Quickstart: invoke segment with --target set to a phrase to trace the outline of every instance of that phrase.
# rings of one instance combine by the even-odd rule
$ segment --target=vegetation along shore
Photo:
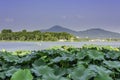
[[[20,31],[14,32],[10,29],[3,29],[0,34],[0,41],[65,41],[63,42],[68,41],[92,41],[90,42],[97,41],[120,41],[120,39],[118,38],[86,38],[88,37],[85,38],[79,37],[73,34],[66,32],[43,32],[39,30],[31,31],[24,30]]]

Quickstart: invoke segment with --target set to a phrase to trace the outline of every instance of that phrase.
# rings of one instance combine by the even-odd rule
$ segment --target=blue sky
[[[116,32],[120,32],[120,0],[0,0],[0,30],[5,29],[10,29],[19,31],[20,30],[25,29],[29,30],[46,29],[51,27],[55,25],[60,25],[70,29],[79,31],[84,30],[91,28],[100,28],[111,31]]]

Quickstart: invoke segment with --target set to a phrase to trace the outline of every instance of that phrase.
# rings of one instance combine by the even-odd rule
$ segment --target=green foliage
[[[96,75],[94,79],[95,80],[113,80],[110,76],[111,73],[112,72],[103,67],[99,67],[95,65],[91,65],[89,66],[90,70],[92,70],[95,74],[96,72]]]
[[[17,32],[11,32],[13,31],[9,29],[5,29],[1,31],[0,36],[0,40],[6,40],[11,41],[9,40],[16,41],[57,41],[62,39],[67,41],[68,40],[69,41],[75,38],[73,35],[65,32],[41,32],[38,30],[37,30],[30,32],[26,30],[24,30]]]
[[[31,51],[27,51],[25,50],[26,51],[22,50],[18,50],[16,51],[11,54],[16,55],[23,56],[31,53]]]
[[[90,45],[86,45],[81,48],[75,48],[71,46],[67,46],[57,47],[49,49],[38,51],[19,51],[13,52],[1,51],[0,54],[0,80],[119,80],[120,78],[120,49],[111,47],[109,46],[104,46]],[[38,33],[37,30],[36,33]]]
[[[96,76],[96,74],[88,69],[86,67],[85,69],[85,65],[84,67],[81,63],[81,65],[78,65],[73,71],[72,73],[71,71],[71,76],[73,80],[88,80],[95,76]]]
[[[11,33],[13,31],[10,29],[4,29],[0,32],[3,33]]]
[[[49,68],[51,67],[45,66],[34,66],[33,69],[31,69],[33,73],[35,73],[36,76],[46,75],[51,74],[53,73],[53,69]]]
[[[30,74],[30,70],[26,69],[22,70],[19,70],[13,74],[10,80],[33,80],[33,77],[31,73]]]

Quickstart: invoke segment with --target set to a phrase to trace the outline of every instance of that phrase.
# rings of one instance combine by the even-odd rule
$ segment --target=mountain
[[[76,31],[66,28],[63,27],[58,25],[56,25],[50,28],[45,30],[41,30],[41,31],[46,32],[67,32],[73,34],[82,38],[87,38],[85,37],[90,38],[119,38],[120,40],[120,33],[113,32],[102,29],[98,28],[94,28],[83,31]]]
[[[58,25],[56,25],[50,28],[45,30],[40,30],[43,32],[67,32],[73,34],[77,33],[76,32],[76,31],[71,30]]]
[[[96,28],[92,28],[94,29],[89,29],[84,31],[80,31],[78,32],[78,36],[82,37],[95,38],[120,38],[120,33],[112,32],[102,29]]]

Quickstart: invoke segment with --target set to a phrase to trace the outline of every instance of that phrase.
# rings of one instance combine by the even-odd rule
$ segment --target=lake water
[[[110,45],[114,47],[120,47],[120,42],[0,42],[0,50],[4,49],[8,51],[24,50],[40,50],[53,47],[54,46],[70,45],[72,46],[79,47],[83,46],[85,44],[90,44],[105,45]]]

